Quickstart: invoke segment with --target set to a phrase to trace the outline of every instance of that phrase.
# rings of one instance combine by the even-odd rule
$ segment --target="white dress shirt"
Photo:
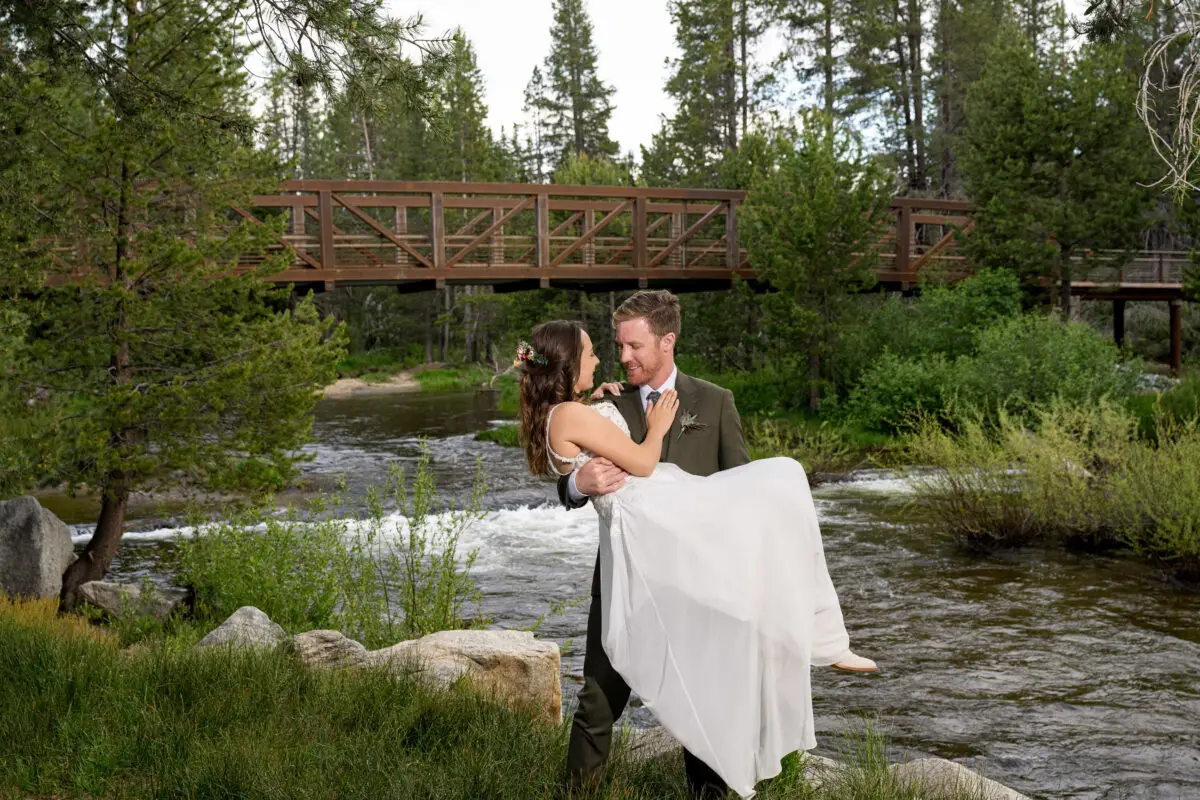
[[[649,400],[649,394],[653,391],[663,392],[674,389],[678,375],[678,370],[676,366],[665,381],[658,387],[652,388],[648,383],[638,387],[644,411],[648,410]],[[568,486],[568,495],[573,502],[578,502],[588,497],[576,489],[576,471],[573,471],[569,477]]]

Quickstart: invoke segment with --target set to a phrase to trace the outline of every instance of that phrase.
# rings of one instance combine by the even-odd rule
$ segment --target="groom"
[[[750,459],[731,391],[679,373],[674,362],[674,350],[681,328],[680,301],[668,291],[642,291],[629,298],[613,313],[613,322],[628,383],[615,401],[635,441],[642,442],[647,434],[645,408],[665,390],[676,389],[680,409],[662,445],[662,462],[672,463],[693,474],[703,476],[744,464]],[[583,683],[570,735],[567,765],[569,784],[573,789],[595,778],[609,756],[613,725],[626,706],[631,690],[610,663],[601,643],[600,563],[598,557],[594,575],[586,641]],[[612,493],[623,486],[627,474],[604,458],[596,458],[569,476],[561,477],[558,484],[559,497],[568,508],[582,507],[589,497]],[[688,786],[694,797],[706,800],[725,798],[726,785],[709,766],[685,750],[684,755]],[[685,428],[684,416],[692,422]]]

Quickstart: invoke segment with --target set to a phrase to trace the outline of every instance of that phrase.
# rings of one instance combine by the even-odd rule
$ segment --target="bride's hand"
[[[620,395],[621,391],[621,384],[616,382],[610,382],[603,384],[593,391],[591,395],[592,401],[601,400],[606,392],[615,396]]]
[[[675,390],[669,390],[662,393],[657,402],[651,405],[646,414],[648,430],[653,434],[660,434],[665,437],[678,411],[678,397]]]

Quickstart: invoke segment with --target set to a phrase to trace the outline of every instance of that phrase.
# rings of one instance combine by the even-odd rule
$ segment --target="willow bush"
[[[258,607],[290,633],[316,629],[336,629],[372,648],[438,631],[466,627],[466,606],[482,599],[471,575],[477,552],[460,548],[461,535],[484,515],[482,504],[486,487],[483,469],[477,460],[475,485],[469,499],[459,507],[439,496],[432,472],[428,447],[424,444],[411,476],[396,466],[382,486],[368,487],[365,511],[348,507],[340,496],[315,499],[306,515],[292,510],[280,517],[265,509],[244,510],[221,522],[194,525],[195,534],[181,544],[181,582],[195,590],[195,607],[198,617],[216,623],[246,604]],[[480,613],[473,615],[474,625],[486,622]]]
[[[1154,439],[1141,438],[1137,416],[1109,400],[1083,407],[1059,400],[1037,409],[1028,423],[1003,411],[988,422],[981,414],[959,420],[951,430],[936,421],[923,422],[909,444],[912,461],[933,466],[934,470],[916,477],[917,494],[939,523],[959,539],[972,545],[1012,545],[1044,540],[1098,547],[1123,547],[1159,563],[1183,578],[1200,578],[1200,475],[1194,467],[1200,460],[1200,425],[1195,418],[1184,421],[1161,419]]]

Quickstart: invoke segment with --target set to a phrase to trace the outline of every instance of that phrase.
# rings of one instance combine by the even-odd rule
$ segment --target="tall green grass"
[[[484,512],[485,475],[477,462],[474,492],[467,502],[456,508],[438,494],[430,464],[430,451],[425,443],[412,474],[394,468],[383,485],[368,487],[366,509],[350,506],[335,497],[314,499],[310,513],[302,515],[292,511],[280,517],[265,509],[250,509],[213,523],[195,523],[199,534],[180,543],[180,581],[195,590],[195,612],[201,621],[220,622],[242,605],[258,607],[290,633],[316,629],[336,629],[372,648],[438,631],[465,627],[470,605],[472,624],[483,625],[488,620],[477,610],[481,597],[471,574],[476,551],[459,549],[460,537]]]
[[[491,368],[476,364],[465,364],[467,365],[445,366],[440,368],[415,371],[414,377],[420,385],[423,392],[445,393],[467,391],[486,385],[494,373]]]
[[[942,526],[969,544],[1008,545],[1039,541],[1107,548],[1119,546],[1156,562],[1185,580],[1200,580],[1200,425],[1195,418],[1184,421],[1161,420],[1153,440],[1140,437],[1138,418],[1119,405],[1103,402],[1084,408],[1058,401],[1040,409],[1029,426],[1003,413],[991,424],[978,417],[961,420],[951,431],[934,422],[922,426],[911,442],[911,459],[937,468],[917,482],[918,496]]]
[[[407,678],[370,670],[314,671],[293,660],[285,651],[191,651],[166,641],[133,653],[88,636],[56,634],[43,620],[20,619],[0,608],[0,682],[6,688],[0,706],[0,796],[27,797],[318,799],[336,798],[539,799],[560,798],[569,726],[547,727],[533,715],[481,700],[463,686],[433,694]],[[971,792],[933,793],[899,783],[887,770],[881,739],[867,735],[853,762],[816,787],[807,782],[798,756],[787,758],[783,775],[759,786],[763,800],[842,798],[968,800]],[[600,782],[575,796],[582,800],[617,798],[632,800],[685,800],[684,776],[679,751],[635,763],[620,746]]]

